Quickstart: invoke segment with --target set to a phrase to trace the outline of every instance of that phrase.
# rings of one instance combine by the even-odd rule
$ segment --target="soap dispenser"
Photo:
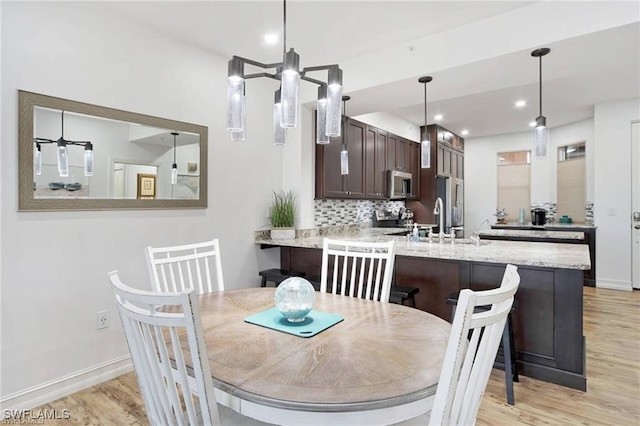
[[[415,242],[419,242],[419,231],[416,223],[413,224],[412,237],[412,241]]]

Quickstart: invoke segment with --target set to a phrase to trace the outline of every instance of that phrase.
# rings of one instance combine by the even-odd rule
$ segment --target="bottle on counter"
[[[525,210],[524,208],[520,208],[519,213],[519,223],[522,225],[526,224],[525,223]]]
[[[412,237],[412,241],[415,242],[419,242],[419,231],[416,223],[413,224]]]

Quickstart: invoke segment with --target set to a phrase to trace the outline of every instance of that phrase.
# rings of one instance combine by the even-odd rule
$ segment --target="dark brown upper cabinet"
[[[348,153],[349,174],[341,175],[341,154],[343,142],[343,137],[331,138],[329,144],[320,145],[316,144],[316,198],[352,198],[361,199],[365,198],[365,168],[366,124],[348,118],[343,132],[347,131],[346,145]],[[315,134],[313,140],[315,141]]]
[[[348,118],[346,127],[347,135],[347,147],[349,154],[349,175],[340,175],[340,152],[342,148],[342,137],[332,138],[330,144],[322,145],[316,145],[316,198],[342,198],[381,200],[388,199],[388,170],[400,170],[414,173],[414,182],[419,179],[419,144],[370,125]],[[419,181],[412,188],[412,198],[417,199],[419,195]]]

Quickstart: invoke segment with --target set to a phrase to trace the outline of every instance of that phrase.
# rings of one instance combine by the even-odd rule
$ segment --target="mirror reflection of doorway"
[[[158,175],[158,166],[145,164],[138,164],[119,162],[114,162],[112,183],[113,191],[113,198],[120,199],[136,199],[138,194],[138,174],[149,175]]]

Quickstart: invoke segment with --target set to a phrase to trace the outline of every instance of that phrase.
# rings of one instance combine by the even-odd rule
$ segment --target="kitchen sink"
[[[386,235],[395,236],[404,236],[411,233],[413,231],[410,229],[406,229],[408,230],[392,233]],[[438,227],[434,227],[436,228],[432,228],[432,235],[436,235],[438,232]],[[419,229],[424,235],[426,232],[426,230],[424,229]]]

